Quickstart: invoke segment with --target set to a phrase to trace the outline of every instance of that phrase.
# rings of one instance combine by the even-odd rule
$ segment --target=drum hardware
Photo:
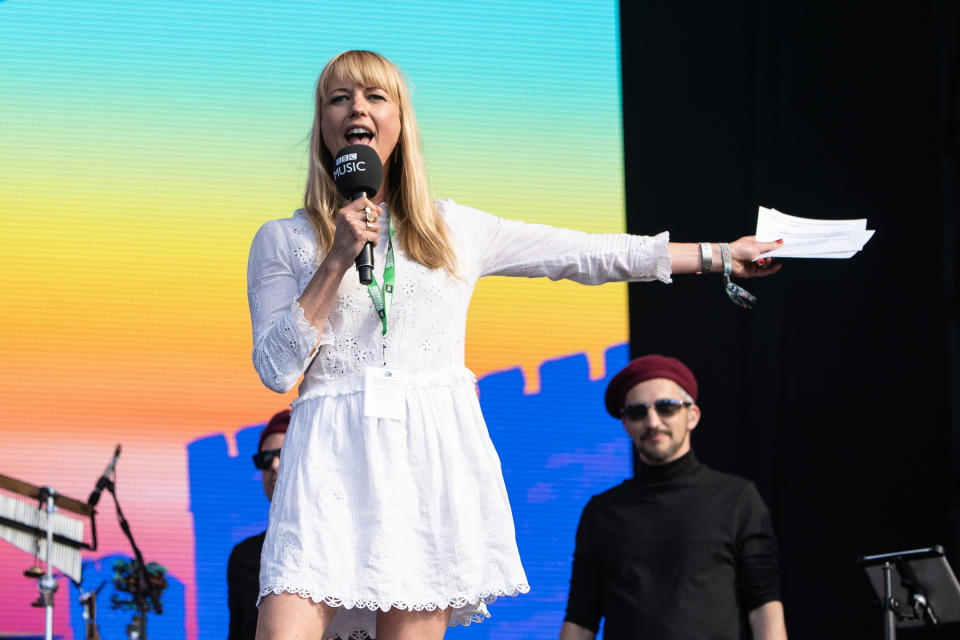
[[[150,611],[162,613],[161,593],[166,587],[165,568],[155,563],[145,563],[117,499],[114,482],[111,478],[120,450],[118,445],[112,460],[99,480],[87,503],[64,496],[50,487],[40,487],[0,474],[0,488],[18,495],[14,498],[0,490],[0,537],[34,556],[34,564],[23,572],[24,576],[38,581],[39,597],[30,606],[46,608],[45,640],[52,640],[53,600],[59,584],[53,573],[54,567],[80,587],[82,575],[81,549],[97,550],[95,506],[103,489],[108,489],[113,499],[121,529],[131,544],[135,558],[125,564],[123,584],[114,584],[117,588],[132,595],[131,600],[121,601],[115,596],[111,597],[114,608],[135,609],[135,616],[126,631],[130,640],[146,640],[146,614]],[[86,622],[86,640],[101,640],[96,622],[96,597],[106,582],[92,592],[81,592],[80,600],[84,607],[83,615]],[[83,521],[65,515],[57,509],[90,518],[92,544],[83,543],[84,532]],[[41,567],[40,557],[46,568]]]
[[[36,579],[44,574],[44,570],[39,566],[35,565],[25,570],[23,574],[26,578]]]
[[[45,569],[38,571],[40,566],[34,566],[25,571],[25,576],[37,579],[40,596],[32,605],[45,608],[45,640],[52,640],[54,595],[59,584],[53,573],[54,567],[78,583],[80,579],[80,550],[84,547],[91,548],[83,542],[83,522],[60,513],[57,509],[92,518],[93,509],[87,505],[58,493],[51,487],[38,487],[0,474],[0,487],[14,493],[17,498],[0,492],[0,537],[37,558],[43,557]]]
[[[96,589],[90,592],[81,592],[79,600],[83,608],[83,612],[82,616],[85,621],[85,640],[102,640],[96,620],[96,597],[105,585],[107,581],[103,581]]]
[[[129,640],[146,640],[147,614],[150,610],[162,614],[162,605],[160,601],[160,594],[167,585],[165,577],[166,569],[155,563],[146,563],[141,552],[134,539],[130,526],[120,506],[113,481],[106,479],[106,472],[97,485],[97,491],[104,489],[109,491],[113,500],[121,530],[129,542],[135,556],[131,561],[119,560],[114,564],[114,585],[117,589],[131,594],[131,600],[121,600],[115,595],[111,596],[111,605],[117,609],[135,609],[136,612],[131,623],[126,629]],[[119,444],[114,458],[119,454]]]

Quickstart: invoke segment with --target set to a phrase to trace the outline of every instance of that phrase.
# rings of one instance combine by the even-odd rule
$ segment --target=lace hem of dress
[[[311,600],[316,603],[322,603],[335,608],[342,607],[346,609],[365,608],[373,612],[378,610],[386,612],[392,608],[409,611],[432,611],[449,607],[453,609],[448,626],[468,626],[472,623],[479,623],[491,616],[485,607],[501,597],[515,597],[530,590],[529,584],[522,583],[507,588],[481,592],[472,597],[462,597],[452,598],[444,602],[409,603],[402,601],[387,603],[364,600],[351,601],[315,593],[312,589],[292,586],[277,586],[262,588],[258,598],[257,607],[264,596],[271,594],[292,593]],[[334,635],[324,636],[324,640],[353,640],[360,638],[372,637],[375,632],[375,627],[336,632]]]

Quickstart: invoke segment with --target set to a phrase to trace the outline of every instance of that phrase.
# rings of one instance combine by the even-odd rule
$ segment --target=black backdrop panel
[[[699,458],[712,466],[754,479],[770,506],[781,541],[783,591],[790,634],[795,638],[879,638],[881,614],[873,608],[870,585],[855,564],[856,556],[943,543],[959,571],[957,541],[947,516],[956,503],[956,415],[950,410],[957,365],[947,339],[955,325],[955,278],[945,276],[957,243],[945,242],[956,173],[945,172],[943,141],[945,69],[954,69],[955,31],[941,28],[944,17],[956,24],[956,8],[940,4],[850,7],[840,3],[739,2],[621,3],[628,231],[648,234],[667,229],[675,241],[730,240],[753,232],[760,203],[794,215],[828,218],[866,218],[876,234],[862,253],[849,260],[784,260],[784,270],[774,277],[741,282],[760,299],[754,311],[744,311],[727,301],[719,276],[679,276],[672,285],[639,284],[630,289],[631,352],[672,354],[688,362],[699,377],[704,418],[692,439]]]

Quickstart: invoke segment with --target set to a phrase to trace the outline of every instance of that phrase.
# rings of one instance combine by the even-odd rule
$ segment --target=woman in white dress
[[[666,232],[654,237],[590,234],[501,219],[451,201],[430,201],[416,120],[402,76],[393,63],[370,51],[347,51],[330,60],[318,79],[305,205],[290,218],[266,222],[253,240],[248,268],[248,291],[254,335],[253,363],[266,386],[285,393],[302,377],[284,447],[261,564],[258,640],[375,637],[381,640],[440,639],[447,627],[488,618],[487,605],[502,596],[513,596],[529,590],[516,546],[513,522],[499,463],[481,414],[473,376],[463,365],[467,309],[476,279],[488,275],[565,278],[592,285],[610,281],[670,280],[671,274],[700,271],[708,248],[669,242]],[[375,197],[344,202],[332,181],[333,153],[349,144],[369,144],[382,159],[384,179]],[[779,245],[743,238],[725,246],[733,274],[743,277],[776,271],[752,260]],[[375,243],[375,291],[360,285],[352,267],[365,242]],[[714,272],[722,269],[720,246],[713,244]],[[377,298],[387,298],[383,315],[374,308]]]

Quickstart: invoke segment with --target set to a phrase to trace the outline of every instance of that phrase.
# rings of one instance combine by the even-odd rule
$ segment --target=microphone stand
[[[133,550],[137,564],[137,584],[133,595],[137,612],[132,623],[127,628],[129,640],[146,640],[147,587],[146,568],[142,554],[135,542],[129,524],[122,511],[116,493],[113,481],[108,480],[105,486],[112,495],[121,529],[129,541]]]

